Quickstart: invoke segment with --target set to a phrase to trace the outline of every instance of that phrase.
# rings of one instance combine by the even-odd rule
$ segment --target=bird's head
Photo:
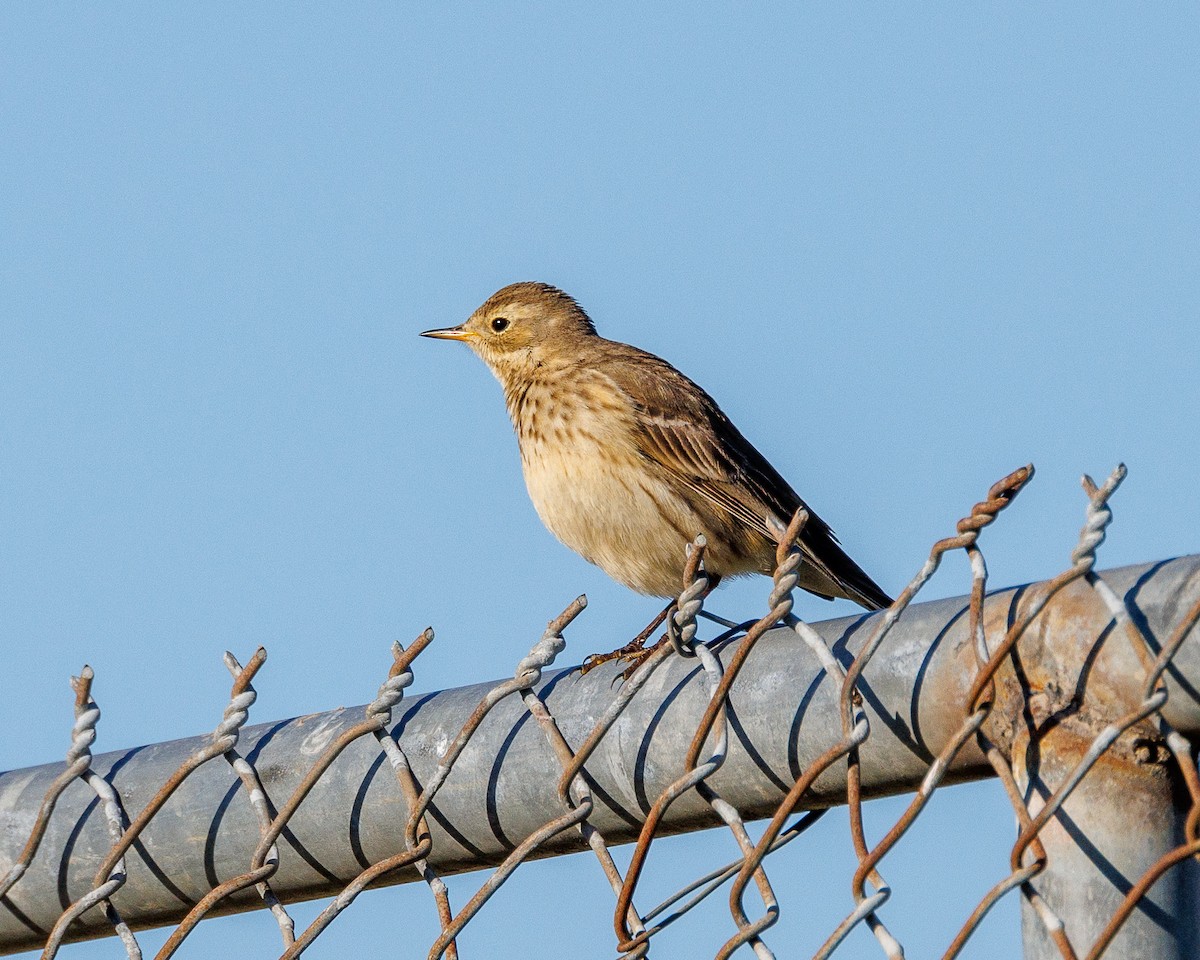
[[[522,282],[504,287],[486,300],[467,321],[459,326],[425,331],[420,335],[433,338],[463,341],[483,359],[502,382],[558,357],[574,355],[581,341],[598,336],[591,320],[575,300],[561,290],[544,283]]]

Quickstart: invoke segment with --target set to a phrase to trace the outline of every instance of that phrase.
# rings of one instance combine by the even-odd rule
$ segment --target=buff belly
[[[729,520],[697,507],[688,497],[670,488],[643,460],[617,459],[610,447],[602,452],[587,449],[588,440],[566,451],[559,445],[550,457],[539,443],[523,444],[522,461],[528,492],[543,523],[563,543],[628,587],[643,594],[670,597],[680,592],[686,545],[698,534],[705,533],[710,545],[706,563],[709,570],[726,576],[762,571],[763,560],[722,550],[721,544],[729,542]]]

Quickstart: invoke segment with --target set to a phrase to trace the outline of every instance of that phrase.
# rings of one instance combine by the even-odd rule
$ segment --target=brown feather
[[[677,591],[685,543],[702,531],[710,540],[706,561],[714,574],[772,573],[778,539],[803,501],[755,447],[735,427],[706,392],[664,360],[628,345],[601,338],[577,301],[546,284],[520,283],[499,290],[460,327],[428,331],[427,336],[464,341],[479,354],[502,384],[509,412],[517,431],[527,486],[540,518],[560,540],[618,580],[641,592],[667,597]],[[889,598],[841,549],[828,525],[810,509],[799,542],[807,561],[800,570],[800,586],[822,597],[847,597],[870,609],[889,604]]]
[[[678,480],[711,503],[775,543],[797,510],[803,507],[810,513],[799,543],[808,561],[820,575],[806,588],[828,598],[843,595],[873,609],[891,604],[890,598],[843,552],[831,528],[802,500],[769,462],[738,430],[706,391],[664,360],[632,346],[606,340],[605,363],[596,368],[631,400],[638,412],[639,437],[643,456],[670,471]]]

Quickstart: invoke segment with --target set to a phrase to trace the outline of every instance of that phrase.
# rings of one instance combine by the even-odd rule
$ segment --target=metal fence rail
[[[89,668],[73,681],[76,719],[67,762],[0,774],[0,952],[41,947],[48,959],[67,941],[118,934],[130,958],[142,956],[133,930],[167,924],[175,928],[157,957],[171,957],[201,918],[266,906],[280,927],[281,958],[297,957],[367,886],[421,880],[428,886],[443,929],[428,956],[457,957],[455,937],[520,864],[530,858],[590,849],[613,888],[614,950],[623,957],[646,957],[661,929],[729,883],[730,938],[712,949],[722,959],[744,946],[758,957],[774,956],[764,938],[782,908],[767,875],[768,854],[800,836],[830,806],[847,803],[857,863],[846,914],[816,956],[831,956],[856,925],[866,924],[889,959],[904,955],[886,925],[886,858],[940,786],[981,777],[1000,777],[1018,819],[1018,837],[996,885],[965,921],[944,955],[957,956],[989,909],[1008,892],[1020,891],[1026,957],[1192,957],[1200,947],[1200,784],[1191,737],[1200,731],[1200,555],[1096,574],[1093,570],[1123,466],[1099,488],[1085,477],[1086,522],[1067,569],[1052,581],[988,594],[979,536],[1033,475],[1028,466],[999,481],[931,556],[888,611],[810,626],[791,614],[801,555],[791,545],[807,517],[799,513],[785,537],[766,616],[734,627],[709,645],[694,641],[706,585],[702,540],[692,547],[667,643],[622,681],[620,665],[549,672],[569,624],[586,606],[581,596],[555,619],[509,680],[402,700],[431,629],[406,649],[395,645],[388,677],[368,706],[246,727],[263,649],[243,665],[226,655],[234,680],[229,706],[211,736],[91,756],[98,717]],[[658,836],[721,825],[731,831],[743,855],[707,877],[680,877],[681,892],[651,909],[638,900],[638,883]],[[969,595],[911,606],[944,554],[965,550],[973,573]],[[906,791],[915,795],[899,821],[882,838],[865,835],[862,804],[871,797]],[[442,876],[494,866],[467,904],[451,905]],[[333,895],[309,928],[297,933],[283,903]],[[629,869],[617,869],[608,847],[635,842]],[[756,837],[746,823],[768,819]]]

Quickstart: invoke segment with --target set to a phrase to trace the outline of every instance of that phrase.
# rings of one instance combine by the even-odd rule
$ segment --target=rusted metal
[[[1157,960],[1184,960],[1200,954],[1200,933],[1195,922],[1200,873],[1195,862],[1186,858],[1192,846],[1185,841],[1183,823],[1189,801],[1179,802],[1176,779],[1163,756],[1130,756],[1121,751],[1108,751],[1048,815],[1049,801],[1087,760],[1094,741],[1078,737],[1069,727],[1057,726],[1033,740],[1019,742],[1017,770],[1047,857],[1045,867],[1026,881],[1062,921],[1062,935],[1092,957],[1101,949],[1110,960],[1153,957]],[[1044,921],[1027,902],[1022,916],[1026,960],[1061,957],[1061,946],[1050,939]],[[1141,876],[1162,860],[1174,860],[1178,867],[1138,891],[1137,906],[1109,933],[1106,929]]]
[[[750,628],[723,670],[717,660],[706,657],[703,662],[711,687],[709,699],[685,756],[683,773],[662,792],[648,813],[641,829],[619,896],[614,918],[619,950],[625,953],[641,945],[643,939],[630,928],[627,920],[636,886],[660,822],[674,802],[688,791],[697,788],[723,765],[726,759],[725,712],[731,687],[757,641],[791,612],[792,592],[797,584],[800,554],[795,544],[809,516],[802,507],[791,520],[777,548],[776,588],[772,593],[769,613]],[[703,766],[699,766],[700,754],[719,717],[721,722],[721,734],[711,757]],[[729,822],[744,856],[750,856],[753,848],[740,820]],[[765,902],[773,904],[774,895],[763,871],[754,868],[752,872]],[[699,563],[702,552],[701,546],[693,552],[684,577],[703,578]],[[697,605],[690,617],[688,637],[694,636]],[[719,811],[714,802],[718,795],[701,792],[701,796]]]
[[[196,924],[214,909],[220,902],[247,887],[264,883],[272,876],[278,867],[276,843],[294,813],[329,767],[349,744],[362,737],[377,732],[391,720],[391,706],[399,700],[404,686],[413,681],[408,667],[433,639],[432,629],[426,629],[406,651],[397,643],[393,649],[393,663],[389,672],[389,681],[399,681],[388,692],[386,699],[378,700],[364,708],[365,719],[346,730],[330,744],[313,765],[284,805],[262,832],[251,859],[250,870],[217,886],[189,911],[158,954],[156,960],[166,960],[173,955]],[[284,929],[285,952],[293,948],[289,931]]]
[[[191,752],[169,776],[108,851],[97,869],[88,892],[64,909],[51,929],[44,946],[41,960],[52,960],[66,938],[69,926],[98,904],[112,901],[114,895],[125,883],[124,863],[126,854],[165,804],[193,773],[211,760],[236,745],[240,728],[246,719],[248,708],[254,698],[251,681],[266,659],[266,652],[261,646],[251,660],[235,679],[231,693],[231,702],[223,721],[212,735],[210,741]],[[140,952],[135,949],[130,953],[140,957]],[[110,917],[112,907],[106,910]]]
[[[803,559],[792,543],[806,519],[800,511],[781,540],[767,615],[733,628],[707,645],[695,645],[696,619],[708,590],[701,541],[691,551],[682,594],[670,609],[667,638],[628,674],[620,668],[548,672],[585,598],[568,605],[508,680],[421,697],[394,719],[415,658],[433,637],[428,630],[406,651],[399,647],[377,699],[363,708],[244,729],[262,650],[246,668],[226,658],[237,678],[224,721],[209,738],[91,757],[97,716],[87,674],[76,683],[77,723],[68,764],[0,774],[0,951],[44,944],[48,958],[67,940],[118,932],[130,957],[141,957],[132,928],[178,922],[158,959],[167,960],[202,917],[267,905],[276,915],[286,960],[297,957],[370,885],[423,879],[433,896],[442,930],[428,956],[455,956],[455,938],[524,860],[590,847],[614,892],[616,945],[626,959],[643,958],[656,935],[733,877],[729,911],[737,932],[717,952],[724,959],[745,943],[763,960],[774,956],[763,937],[782,909],[765,871],[765,856],[797,837],[831,805],[848,802],[857,867],[846,891],[854,906],[816,955],[828,957],[860,922],[870,928],[888,958],[904,955],[881,915],[891,893],[880,866],[940,787],[980,776],[999,776],[1019,824],[1008,872],[972,912],[945,955],[956,956],[991,907],[1010,891],[1021,890],[1029,956],[1185,956],[1196,948],[1196,855],[1200,853],[1200,776],[1188,736],[1200,733],[1200,556],[1096,574],[1096,551],[1112,518],[1108,501],[1125,476],[1121,466],[1101,486],[1084,477],[1088,516],[1068,569],[1051,581],[986,596],[987,570],[978,536],[1031,478],[1030,466],[998,482],[930,557],[888,611],[814,626],[794,617],[791,598]],[[648,912],[634,906],[638,882],[657,836],[719,823],[730,828],[743,857],[692,882]],[[967,597],[921,605],[912,602],[947,552],[962,549],[969,562],[972,589]],[[872,844],[863,826],[863,801],[906,789],[916,794],[898,821]],[[451,909],[443,875],[498,864],[458,914]],[[298,938],[281,901],[328,894],[335,898]],[[1151,811],[1135,830],[1123,829],[1121,799]],[[741,900],[752,879],[762,900],[763,915],[751,919]],[[635,841],[630,868],[622,876],[609,846]],[[745,823],[761,816],[771,820],[756,842]],[[121,804],[143,812],[127,827]],[[1184,931],[1162,934],[1164,915]],[[249,803],[219,802],[239,791]]]
[[[972,589],[968,599],[968,634],[977,657],[986,576],[976,544],[980,534],[1009,505],[1034,475],[1032,463],[1007,475],[991,487],[985,500],[974,505],[969,515],[956,523],[957,536],[942,539],[933,545],[926,563],[883,616],[870,641],[841,678],[840,713],[847,763],[847,799],[850,810],[851,840],[860,864],[851,884],[857,907],[828,938],[817,956],[830,955],[858,922],[865,922],[890,960],[901,960],[904,951],[875,912],[890,896],[890,889],[878,870],[878,863],[907,830],[984,718],[976,712],[949,739],[923,779],[916,800],[873,851],[866,840],[862,810],[862,771],[859,746],[870,734],[869,718],[861,710],[862,691],[857,687],[865,669],[913,598],[935,572],[946,553],[963,548],[972,559]],[[864,888],[868,880],[876,890],[871,895]]]
[[[549,821],[518,844],[459,913],[445,926],[441,935],[431,948],[429,954],[430,960],[441,957],[453,948],[454,938],[519,866],[543,844],[578,823],[584,816],[576,809]],[[586,606],[586,597],[580,596],[549,624],[539,644],[518,664],[513,680],[496,688],[483,702],[499,703],[500,697],[519,692],[527,710],[536,704],[544,710],[544,704],[531,692],[542,677],[543,672],[566,645],[561,633]],[[423,815],[432,795],[427,787],[415,810]],[[478,709],[460,735],[464,742],[480,715]],[[545,725],[541,725],[545,734],[549,732]],[[535,710],[533,714],[537,720],[539,711]],[[552,739],[552,748],[558,744]],[[410,814],[410,832],[413,822]]]
[[[1183,842],[1174,849],[1163,853],[1127,892],[1123,900],[1098,935],[1088,956],[1088,960],[1093,960],[1103,954],[1131,916],[1162,877],[1178,865],[1188,864],[1190,871],[1185,877],[1191,888],[1189,894],[1193,907],[1200,893],[1196,864],[1188,862],[1200,855],[1200,777],[1192,745],[1159,716],[1158,727],[1175,763],[1175,773],[1183,780],[1187,793],[1186,813],[1182,814]],[[1174,634],[1163,647],[1149,672],[1145,693],[1149,700],[1161,686],[1163,674],[1170,665],[1175,654],[1200,619],[1200,601],[1198,599],[1179,622]],[[1158,830],[1163,833],[1176,829],[1180,821],[1180,793],[1176,791],[1175,810],[1165,812],[1167,816],[1158,818]],[[1200,940],[1200,935],[1192,926],[1189,941],[1187,932],[1181,929],[1177,938],[1180,944]]]
[[[967,630],[968,603],[957,599],[912,606],[893,628],[890,639],[863,673],[864,711],[874,731],[860,752],[864,797],[916,788],[958,728],[976,676],[974,645]],[[781,627],[764,634],[731,694],[744,728],[755,734],[753,756],[735,741],[713,784],[747,819],[774,814],[787,797],[777,780],[791,782],[794,762],[806,775],[844,744],[829,745],[824,732],[840,726],[838,694],[815,657],[798,656],[795,630]],[[472,754],[461,757],[437,797],[444,825],[431,821],[430,863],[442,874],[500,861],[512,850],[507,835],[526,836],[561,814],[557,792],[536,790],[527,771],[542,768],[541,746],[520,731],[526,709],[512,702],[500,705]],[[682,771],[684,716],[701,716],[709,700],[689,683],[694,661],[682,661],[664,647],[663,659],[594,747],[587,769],[607,796],[588,820],[612,843],[633,841],[643,818],[638,797],[655,797]],[[338,760],[338,776],[327,778],[288,823],[296,841],[281,841],[281,862],[271,886],[288,900],[340,891],[326,876],[353,876],[363,870],[348,837],[327,836],[323,823],[333,810],[349,810],[360,790],[368,798],[354,830],[374,862],[408,851],[389,825],[408,820],[403,797],[381,796],[374,751],[356,739]],[[125,887],[131,895],[123,914],[165,922],[171,915],[140,904],[157,903],[162,888],[145,856],[180,889],[208,893],[206,874],[240,877],[251,853],[244,840],[259,833],[251,810],[231,807],[217,818],[208,797],[225,795],[233,772],[211,764],[198,768],[181,788],[177,816],[153,823],[144,840],[146,855],[133,851]],[[8,949],[33,947],[57,918],[57,862],[66,837],[78,833],[64,879],[67,889],[90,889],[98,852],[110,849],[105,829],[87,812],[89,792],[66,789],[32,870],[8,894],[13,907],[0,903],[0,940]],[[1090,663],[1090,682],[1141,692],[1141,666],[1126,644],[1101,643],[1112,619],[1084,582],[1063,587],[1022,641],[1022,664],[1036,657],[1066,664]],[[274,797],[289,797],[307,771],[294,764],[353,725],[349,710],[242,730],[241,750],[254,756],[265,787]],[[1180,613],[1200,596],[1200,558],[1193,557],[1105,573],[1105,580],[1133,605],[1155,636],[1169,636]],[[484,685],[425,697],[400,720],[399,740],[419,782],[430,783],[437,767],[436,744],[448,742],[492,686]],[[569,742],[585,743],[598,719],[622,692],[604,667],[580,680],[575,670],[547,673],[537,690]],[[119,788],[128,805],[136,805],[143,785],[159,782],[198,746],[193,740],[97,757],[92,766]],[[1200,643],[1182,643],[1163,677],[1170,696],[1161,713],[1179,732],[1200,733]],[[63,768],[61,764],[0,775],[0,816],[17,828],[14,811],[37,808],[21,798],[41,795]],[[881,614],[813,625],[843,660],[861,649]],[[984,624],[1007,627],[1038,587],[996,592],[984,604]],[[803,809],[836,804],[844,798],[845,782],[830,769],[805,784]],[[718,819],[705,802],[684,797],[673,806],[664,833],[711,823]],[[984,752],[968,742],[946,774],[951,781],[994,774]],[[493,793],[510,796],[498,836],[480,810],[491,778]],[[88,914],[69,933],[103,934],[106,925]],[[567,833],[543,846],[541,853],[578,849]],[[782,689],[812,692],[801,708],[778,695]],[[234,897],[219,904],[217,912],[249,908],[255,903]],[[386,875],[385,882],[420,878],[403,868]],[[645,756],[641,767],[629,768],[624,756]],[[500,764],[494,747],[511,738]],[[910,697],[918,671],[923,678],[917,698]],[[717,653],[725,663],[734,651],[727,646]],[[315,871],[294,844],[323,868]]]
[[[79,676],[71,678],[71,685],[76,695],[74,709],[76,721],[72,731],[72,744],[67,754],[66,766],[51,783],[39,806],[36,817],[26,843],[0,883],[0,898],[21,879],[37,852],[58,799],[66,788],[89,769],[92,756],[89,748],[96,738],[95,726],[100,716],[100,710],[90,695],[94,674],[90,666],[85,665]]]

